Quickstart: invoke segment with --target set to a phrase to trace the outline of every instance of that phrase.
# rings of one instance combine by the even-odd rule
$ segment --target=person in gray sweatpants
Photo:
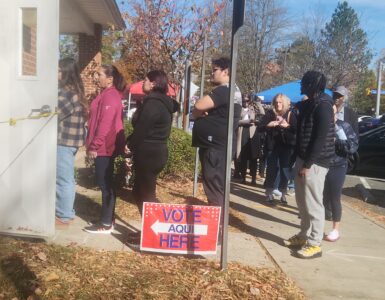
[[[322,73],[315,71],[308,71],[304,75],[301,81],[301,93],[308,96],[308,100],[303,102],[298,106],[299,112],[297,123],[297,141],[296,150],[297,158],[295,166],[295,183],[296,199],[301,220],[300,232],[287,240],[284,240],[284,245],[290,247],[299,247],[300,249],[293,253],[300,258],[313,258],[322,256],[321,243],[323,238],[325,213],[323,203],[323,191],[325,178],[328,170],[329,164],[334,154],[334,140],[335,132],[332,102],[332,98],[324,92],[326,85],[326,78]]]

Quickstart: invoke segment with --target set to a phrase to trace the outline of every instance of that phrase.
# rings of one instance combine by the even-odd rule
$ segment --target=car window
[[[373,144],[385,145],[385,126],[383,129],[374,133],[367,137],[366,143],[368,144],[375,145]]]

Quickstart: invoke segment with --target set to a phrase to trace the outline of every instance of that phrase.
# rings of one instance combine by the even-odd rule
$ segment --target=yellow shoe
[[[306,245],[296,252],[296,256],[300,258],[306,259],[310,259],[320,257],[322,256],[322,250],[320,246],[315,246],[307,244]]]
[[[283,240],[284,246],[289,247],[293,247],[300,248],[306,245],[306,240],[302,238],[301,239],[298,235],[294,235],[287,240]]]

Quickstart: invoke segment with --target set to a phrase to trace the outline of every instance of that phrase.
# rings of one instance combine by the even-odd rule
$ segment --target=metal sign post
[[[207,35],[206,33],[204,37],[203,48],[202,62],[201,75],[200,96],[200,99],[203,98],[204,93],[205,73],[205,69],[206,49]],[[196,197],[197,193],[197,186],[198,174],[199,154],[199,149],[197,146],[195,153],[195,165],[194,174],[193,193],[193,197]]]
[[[183,128],[187,133],[189,129],[189,122],[190,104],[191,92],[190,94],[191,88],[191,65],[190,61],[186,61],[185,72],[185,76],[184,82],[185,90],[184,97],[183,124]]]
[[[244,24],[245,0],[234,0],[233,5],[232,37],[231,48],[231,70],[229,88],[230,86],[229,97],[228,122],[227,153],[226,154],[226,161],[225,194],[223,214],[222,238],[221,257],[221,269],[224,270],[227,268],[227,253],[229,210],[230,183],[231,173],[232,150],[233,132],[234,108],[235,83],[238,51],[239,28]]]
[[[375,114],[377,118],[379,117],[380,113],[380,107],[381,89],[381,79],[382,75],[383,63],[382,61],[379,62],[378,71],[378,79],[377,90],[376,105],[376,109]]]

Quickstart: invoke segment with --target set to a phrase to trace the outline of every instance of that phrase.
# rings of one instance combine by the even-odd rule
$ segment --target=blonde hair
[[[289,97],[284,94],[280,93],[276,95],[275,95],[272,101],[273,110],[276,115],[283,115],[290,109],[290,105],[291,101]],[[278,98],[281,98],[282,100],[283,105],[282,110],[283,111],[279,112],[276,109],[276,105]]]

